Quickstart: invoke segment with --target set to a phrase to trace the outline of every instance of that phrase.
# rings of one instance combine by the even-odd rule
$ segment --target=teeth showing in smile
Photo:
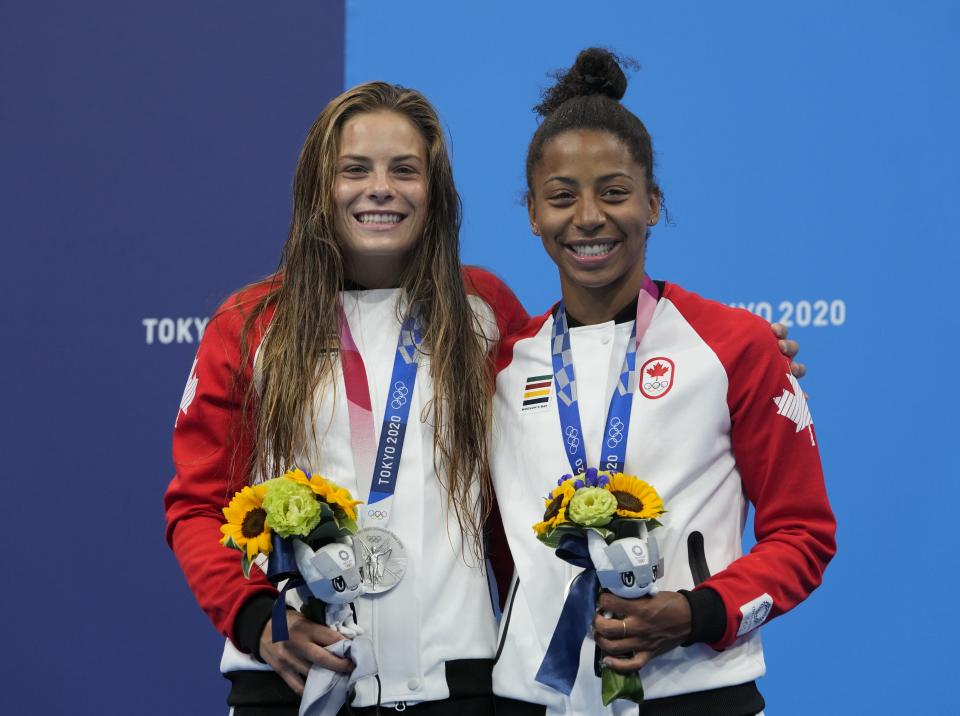
[[[403,215],[394,213],[362,213],[355,216],[361,224],[395,224],[402,220]]]
[[[581,244],[568,246],[577,256],[584,257],[596,257],[608,254],[614,247],[615,243],[596,243],[592,244]]]

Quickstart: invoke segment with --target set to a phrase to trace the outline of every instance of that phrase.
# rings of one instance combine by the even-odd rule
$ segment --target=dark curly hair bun
[[[555,72],[556,84],[542,93],[541,102],[534,107],[534,111],[541,116],[546,117],[568,100],[579,96],[602,95],[618,101],[624,96],[627,86],[627,79],[621,65],[624,61],[610,51],[600,48],[586,48],[579,53],[572,67],[568,70]]]
[[[611,51],[599,48],[590,48],[580,51],[571,69],[554,73],[556,83],[541,94],[541,102],[534,109],[543,118],[528,146],[526,169],[528,189],[532,196],[534,170],[543,157],[545,147],[556,137],[570,131],[589,130],[607,132],[618,138],[626,146],[634,160],[645,168],[647,187],[652,192],[662,196],[653,174],[654,158],[651,138],[642,121],[621,103],[627,87],[627,80],[623,67],[635,70],[640,67],[634,60],[618,56]]]

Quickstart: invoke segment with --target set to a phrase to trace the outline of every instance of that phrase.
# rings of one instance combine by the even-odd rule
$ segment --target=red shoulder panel
[[[501,340],[511,334],[520,327],[525,324],[529,317],[522,305],[508,286],[494,274],[482,268],[473,266],[464,266],[462,272],[465,286],[468,293],[480,297],[490,306],[495,315]]]

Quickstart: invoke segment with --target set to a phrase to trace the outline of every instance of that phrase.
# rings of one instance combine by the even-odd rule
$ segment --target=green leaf
[[[240,551],[244,551],[235,542],[232,536],[229,536],[224,544],[224,546],[228,548],[233,549]]]
[[[241,564],[243,572],[245,578],[249,579],[251,566],[252,566],[253,562],[248,556],[246,552],[243,552],[241,560]]]
[[[344,512],[340,510],[335,510],[335,516],[342,536],[347,536],[355,534],[358,530],[358,524]]]
[[[318,499],[317,501],[320,507],[321,522],[324,522],[334,518],[334,512],[332,508],[329,504],[322,500]]]
[[[322,546],[335,541],[340,537],[340,531],[335,521],[331,519],[321,521],[304,540],[312,549],[317,549]]]
[[[567,534],[582,535],[585,529],[581,526],[567,523],[559,526],[551,530],[541,537],[539,537],[540,541],[552,548],[556,548],[559,544],[561,538]]]
[[[614,533],[609,529],[599,526],[589,527],[584,530],[591,530],[595,532],[605,540],[609,542]]]
[[[615,699],[625,699],[640,704],[644,702],[644,693],[642,684],[638,673],[622,674],[605,667],[601,670],[602,699],[604,706],[608,705]]]

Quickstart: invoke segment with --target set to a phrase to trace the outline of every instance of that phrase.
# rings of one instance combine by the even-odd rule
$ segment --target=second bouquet
[[[284,591],[297,587],[304,604],[302,610],[306,616],[352,637],[359,633],[355,624],[349,624],[349,605],[363,590],[351,537],[358,532],[355,507],[362,502],[353,498],[349,491],[318,475],[309,475],[301,469],[294,469],[275,479],[242,488],[223,511],[228,522],[221,527],[221,544],[240,551],[242,571],[248,578],[252,564],[258,563],[275,585],[287,582]],[[279,597],[274,612],[273,641],[286,641],[285,600]]]
[[[656,539],[648,532],[661,525],[658,519],[665,511],[663,500],[651,485],[634,476],[589,468],[581,474],[562,476],[546,498],[543,520],[532,526],[538,540],[555,550],[557,557],[584,569],[573,581],[545,657],[536,676],[537,681],[566,694],[570,693],[579,669],[580,646],[591,626],[601,588],[623,598],[636,598],[656,594],[656,580],[663,575],[663,562]],[[622,675],[604,667],[600,673],[603,704],[608,705],[615,697],[643,703],[643,688],[638,674]]]

